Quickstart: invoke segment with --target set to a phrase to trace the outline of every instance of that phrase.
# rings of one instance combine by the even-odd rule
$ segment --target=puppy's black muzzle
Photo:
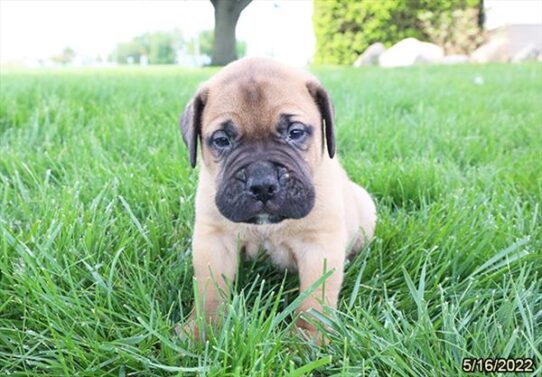
[[[286,153],[272,153],[256,156],[246,153],[227,164],[217,185],[219,189],[215,198],[216,205],[223,216],[234,222],[261,224],[277,223],[285,219],[296,219],[304,217],[310,212],[314,205],[314,188],[307,171],[291,156]]]

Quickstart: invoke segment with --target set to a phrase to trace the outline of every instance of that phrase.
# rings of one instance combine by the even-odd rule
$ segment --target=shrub
[[[428,35],[431,41],[443,47],[446,54],[469,54],[484,42],[486,38],[485,34],[478,26],[477,21],[479,18],[478,10],[473,8],[466,9],[457,9],[451,12],[446,12],[438,14],[433,12],[427,11],[420,14],[420,19],[422,22],[424,32]]]
[[[338,64],[350,64],[372,43],[381,42],[388,47],[402,39],[409,37],[413,37],[424,40],[431,40],[431,33],[426,30],[424,22],[428,22],[428,17],[436,19],[442,14],[449,14],[458,9],[478,9],[481,0],[384,0],[380,1],[368,0],[315,0],[313,19],[317,43],[314,59],[315,63]],[[427,12],[432,12],[429,17]]]

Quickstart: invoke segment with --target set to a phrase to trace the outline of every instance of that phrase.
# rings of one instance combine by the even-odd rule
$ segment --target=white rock
[[[385,67],[395,67],[408,66],[420,63],[437,63],[441,62],[444,56],[444,51],[440,46],[426,42],[422,42],[414,38],[407,38],[397,43],[383,53],[379,59],[380,66]]]
[[[367,65],[377,65],[380,55],[386,50],[383,44],[379,42],[370,45],[356,60],[353,65],[355,67],[359,67]]]
[[[536,60],[540,54],[541,53],[541,49],[538,45],[538,48],[534,43],[530,43],[524,47],[519,51],[512,57],[512,62],[521,62],[531,60]]]
[[[442,64],[452,65],[455,64],[461,64],[469,62],[469,57],[466,55],[448,55],[443,57]]]
[[[471,56],[471,60],[477,63],[500,62],[507,62],[510,58],[510,45],[508,40],[504,38],[496,38],[479,47],[479,48],[472,52]]]

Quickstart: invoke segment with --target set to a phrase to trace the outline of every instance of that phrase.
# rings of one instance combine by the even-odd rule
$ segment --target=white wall
[[[485,0],[484,4],[486,15],[486,20],[485,27],[490,30],[508,25],[521,24],[538,24],[542,25],[542,0]]]

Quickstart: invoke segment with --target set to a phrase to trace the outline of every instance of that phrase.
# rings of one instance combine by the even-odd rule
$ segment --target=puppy
[[[375,204],[367,192],[349,179],[335,155],[335,130],[332,104],[326,91],[315,77],[308,73],[285,66],[273,60],[261,58],[246,58],[230,64],[202,85],[185,109],[180,122],[183,139],[187,146],[192,167],[196,167],[199,143],[201,150],[199,180],[196,197],[196,215],[192,242],[195,277],[198,289],[198,303],[211,321],[219,315],[219,309],[237,270],[238,250],[253,258],[262,247],[277,265],[299,272],[301,293],[328,271],[334,271],[299,307],[299,311],[322,310],[322,306],[336,307],[342,282],[345,258],[371,240],[376,224]],[[301,317],[297,324],[314,336],[317,329]]]

